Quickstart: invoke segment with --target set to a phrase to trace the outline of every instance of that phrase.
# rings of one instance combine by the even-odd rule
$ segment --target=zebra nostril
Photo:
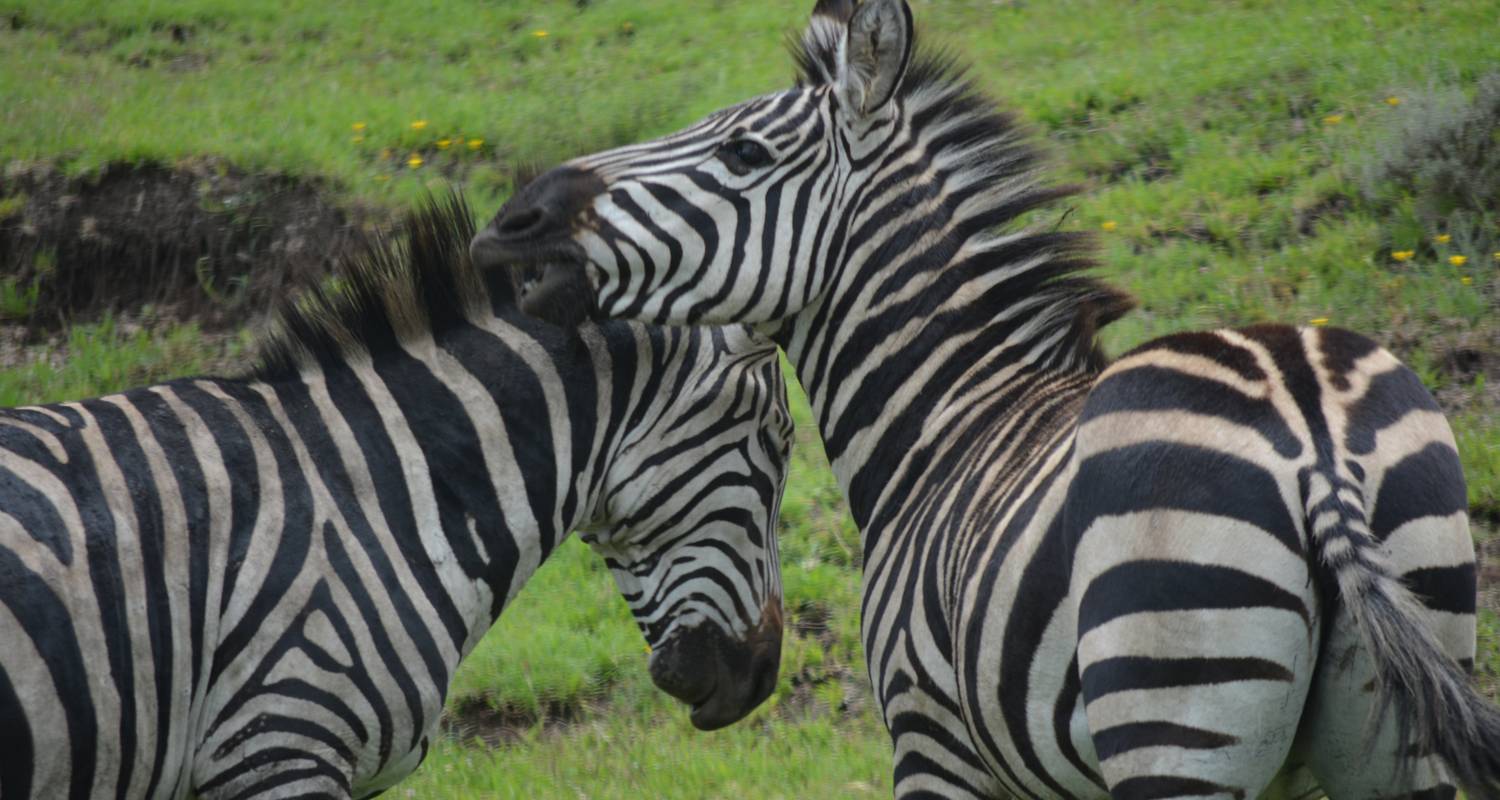
[[[540,226],[544,220],[544,213],[539,207],[531,207],[503,215],[501,219],[497,221],[497,229],[502,233],[512,235],[522,234]]]

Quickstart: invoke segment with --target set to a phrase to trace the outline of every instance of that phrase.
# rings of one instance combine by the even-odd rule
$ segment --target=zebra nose
[[[477,267],[488,268],[508,260],[523,260],[570,240],[574,223],[605,188],[603,182],[592,172],[572,166],[564,166],[549,171],[520,189],[501,208],[492,222],[471,242],[471,255]]]

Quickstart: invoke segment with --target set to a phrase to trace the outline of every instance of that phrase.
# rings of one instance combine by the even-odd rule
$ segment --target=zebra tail
[[[1495,800],[1500,797],[1500,711],[1474,688],[1468,673],[1447,654],[1423,620],[1421,603],[1396,575],[1367,525],[1362,496],[1352,483],[1316,474],[1307,494],[1306,516],[1318,567],[1337,589],[1339,599],[1350,612],[1373,659],[1377,677],[1377,719],[1382,719],[1386,710],[1395,710],[1398,752],[1410,757],[1431,752],[1442,758],[1457,783],[1474,799]]]

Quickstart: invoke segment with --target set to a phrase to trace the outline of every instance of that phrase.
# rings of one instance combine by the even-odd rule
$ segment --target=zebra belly
[[[953,614],[954,664],[969,740],[1000,787],[992,796],[1093,798],[1106,796],[1084,714],[1076,665],[1076,603],[1070,586],[1071,552],[1053,525],[1068,494],[1073,471],[1062,447],[1029,470],[1016,470],[1027,478],[1012,485],[1011,516],[989,530],[968,534],[980,543],[954,571],[953,583],[959,588]]]

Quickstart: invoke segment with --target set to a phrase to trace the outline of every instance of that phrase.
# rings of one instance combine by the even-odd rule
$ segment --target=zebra
[[[781,641],[780,581],[774,532],[793,432],[776,347],[741,325],[692,331],[618,322],[567,330],[522,316],[510,274],[477,271],[466,256],[474,228],[468,206],[456,195],[407,219],[405,244],[380,239],[335,281],[283,310],[259,362],[244,378],[187,378],[91,400],[0,411],[0,750],[0,794],[7,798],[346,798],[376,795],[418,767],[435,733],[453,671],[548,555],[576,528],[605,557],[648,643],[652,681],[691,707],[692,724],[710,730],[745,716],[775,688]]]
[[[550,263],[557,274],[583,269],[588,291],[556,294],[579,314],[674,324],[751,323],[780,344],[807,392],[834,471],[863,537],[862,639],[874,693],[894,745],[894,793],[901,797],[1125,798],[1299,796],[1452,798],[1459,783],[1474,797],[1500,797],[1500,714],[1473,689],[1476,576],[1462,474],[1449,425],[1413,373],[1368,339],[1336,329],[1267,326],[1166,336],[1109,364],[1096,343],[1097,330],[1129,311],[1132,299],[1093,276],[1089,236],[1017,222],[1075,190],[1052,185],[1025,130],[977,89],[956,57],[917,47],[911,11],[903,0],[819,0],[795,50],[798,85],[730,107],[663,138],[573,159],[520,189],[470,245],[476,262]]]

